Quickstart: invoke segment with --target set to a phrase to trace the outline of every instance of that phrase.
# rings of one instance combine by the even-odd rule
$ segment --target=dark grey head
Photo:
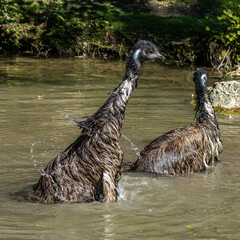
[[[166,58],[162,55],[160,53],[158,49],[152,42],[143,40],[139,40],[135,45],[133,49],[132,55],[135,62],[142,63],[147,60],[155,60],[160,59],[164,59]]]
[[[200,85],[205,86],[208,79],[207,76],[207,71],[206,71],[202,69],[198,68],[194,73],[193,77],[193,81],[194,81],[196,85]]]

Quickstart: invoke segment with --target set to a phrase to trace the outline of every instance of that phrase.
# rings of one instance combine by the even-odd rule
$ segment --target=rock
[[[213,86],[208,88],[209,92],[210,100],[212,103],[213,107],[218,107],[228,109],[236,108],[240,108],[240,82],[236,81],[228,81],[224,82],[216,82]]]

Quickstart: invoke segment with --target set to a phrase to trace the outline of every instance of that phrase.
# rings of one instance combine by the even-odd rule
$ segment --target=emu
[[[220,133],[214,110],[210,102],[206,86],[207,78],[207,72],[201,69],[194,72],[193,79],[195,83],[195,89],[197,97],[196,100],[197,102],[195,112],[196,124],[192,124],[172,130],[151,142],[140,154],[140,156],[134,164],[132,164],[129,171],[134,172],[146,172],[155,173],[161,176],[170,175],[179,175],[191,172],[202,172],[206,170],[219,160],[219,156],[223,149],[222,142],[220,138]]]
[[[76,123],[82,130],[80,136],[69,146],[54,159],[50,161],[42,173],[32,197],[25,197],[25,200],[29,200],[33,202],[50,203],[64,203],[87,202],[99,201],[102,202],[112,202],[117,201],[118,192],[117,191],[117,186],[121,177],[123,160],[123,152],[119,144],[119,139],[121,135],[122,125],[124,121],[125,109],[132,93],[137,86],[138,81],[142,64],[147,60],[151,60],[164,59],[155,45],[149,41],[139,40],[134,46],[126,64],[126,72],[120,85],[111,92],[109,97],[102,107],[86,120]],[[16,200],[23,200],[24,197],[15,194]]]

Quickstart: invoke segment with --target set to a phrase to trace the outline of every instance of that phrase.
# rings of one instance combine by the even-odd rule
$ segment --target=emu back
[[[140,156],[136,163],[132,166],[131,171],[140,172],[147,172],[156,173],[160,175],[177,175],[192,172],[200,172],[204,171],[216,161],[221,151],[222,147],[214,128],[210,125],[206,124],[191,124],[184,127],[173,130],[161,136],[153,141],[142,151]],[[208,134],[209,131],[214,133],[210,137]]]

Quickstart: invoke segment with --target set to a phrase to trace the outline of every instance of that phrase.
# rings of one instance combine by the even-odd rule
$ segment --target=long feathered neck
[[[133,51],[129,57],[129,58],[126,65],[126,71],[124,76],[123,81],[128,80],[129,82],[129,80],[135,83],[135,89],[137,86],[137,81],[140,74],[141,67],[141,63],[139,55],[140,55],[140,49],[136,49],[138,50]]]
[[[124,120],[125,110],[128,102],[134,89],[137,88],[137,81],[139,77],[140,74],[141,64],[137,57],[135,52],[133,52],[129,57],[129,58],[126,65],[126,71],[123,80],[120,84],[111,94],[109,98],[103,106],[99,110],[100,114],[103,110],[109,111],[110,116],[117,118],[115,117],[117,117],[119,121],[119,135],[121,130],[122,124]]]
[[[137,81],[139,77],[140,73],[141,64],[138,60],[138,57],[134,51],[129,57],[129,60],[127,61],[126,70],[123,80],[118,87],[113,90],[110,94],[110,96],[104,104],[95,114],[91,116],[85,121],[77,123],[81,128],[86,129],[82,131],[83,134],[88,131],[94,132],[98,131],[98,133],[117,141],[121,135],[121,130],[124,119],[125,112],[126,106],[129,100],[132,93],[137,86]]]
[[[201,82],[196,82],[196,87],[195,89],[197,97],[196,99],[197,101],[196,109],[196,114],[195,116],[198,123],[210,123],[214,125],[218,128],[218,126],[214,110],[211,103],[209,99],[208,92],[205,84]]]

